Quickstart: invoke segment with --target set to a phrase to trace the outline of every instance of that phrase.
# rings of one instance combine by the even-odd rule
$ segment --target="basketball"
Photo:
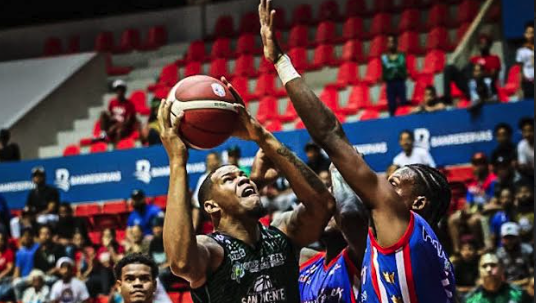
[[[237,102],[232,94],[221,81],[208,76],[198,75],[186,78],[177,83],[171,90],[167,99],[173,102],[171,112],[171,120],[173,125],[180,110],[184,111],[184,117],[181,122],[179,132],[182,138],[187,145],[193,148],[202,150],[214,148],[225,142],[231,135],[238,120],[238,114],[233,104]]]

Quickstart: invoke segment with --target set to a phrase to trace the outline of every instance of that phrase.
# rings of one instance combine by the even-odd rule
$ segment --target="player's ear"
[[[210,215],[212,215],[218,212],[220,212],[221,209],[218,204],[213,200],[207,200],[209,201],[205,201],[203,205],[206,212]]]
[[[119,288],[122,286],[122,281],[120,280],[116,280],[116,287]]]
[[[412,210],[418,212],[418,211],[422,211],[429,203],[429,199],[424,196],[418,196],[414,201],[412,205]]]

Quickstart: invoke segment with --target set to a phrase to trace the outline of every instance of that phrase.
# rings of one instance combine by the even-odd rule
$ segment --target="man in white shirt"
[[[524,98],[534,98],[534,25],[532,21],[525,26],[525,31],[524,35],[525,39],[525,42],[522,47],[517,50],[516,57],[516,62],[522,65],[521,86],[522,94]]]
[[[23,294],[22,301],[24,303],[44,303],[49,302],[49,298],[50,288],[45,284],[44,279],[45,274],[41,270],[35,269],[30,272],[29,277],[32,286],[25,290]]]
[[[408,130],[405,130],[400,133],[399,138],[399,143],[403,151],[397,155],[393,160],[393,164],[401,167],[412,164],[422,164],[427,165],[431,167],[436,167],[435,161],[430,154],[426,149],[414,146],[414,136],[412,132]]]
[[[90,296],[85,283],[73,277],[74,273],[74,264],[73,260],[67,257],[62,257],[57,261],[56,266],[59,270],[62,278],[53,285],[50,296],[50,302],[55,303],[88,303]]]
[[[519,142],[517,147],[519,171],[524,177],[528,177],[530,179],[534,178],[534,118],[522,118],[519,123],[519,129],[521,130],[523,139]]]

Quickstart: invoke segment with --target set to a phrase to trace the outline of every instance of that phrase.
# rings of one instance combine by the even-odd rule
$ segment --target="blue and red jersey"
[[[325,264],[325,253],[319,253],[303,264],[300,269],[299,284],[301,303],[356,303],[357,293],[354,287],[358,272],[348,253],[346,248],[341,253],[328,264]]]
[[[416,213],[411,212],[410,222],[405,233],[398,243],[388,248],[381,247],[376,241],[370,230],[361,273],[361,289],[358,302],[365,303],[425,303],[429,302],[446,303],[455,302],[456,293],[453,267],[434,232],[427,222]]]

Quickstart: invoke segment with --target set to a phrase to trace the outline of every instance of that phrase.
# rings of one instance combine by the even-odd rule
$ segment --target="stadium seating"
[[[73,35],[68,38],[67,45],[66,53],[68,54],[72,54],[80,52],[80,36],[78,35]]]
[[[94,50],[98,52],[110,52],[114,50],[114,45],[113,34],[110,32],[106,31],[98,34],[95,40],[95,45]]]
[[[347,61],[341,64],[337,76],[337,81],[326,86],[331,86],[339,89],[343,89],[348,86],[353,85],[359,83],[359,79],[360,79],[359,75],[358,66],[356,62]]]
[[[430,31],[427,37],[426,49],[427,51],[436,50],[441,50],[447,52],[451,51],[454,47],[450,41],[449,35],[447,29],[442,27],[436,27]]]
[[[230,38],[234,37],[235,33],[234,28],[234,21],[232,16],[227,15],[223,15],[218,18],[214,27],[214,37],[226,37]]]
[[[74,144],[73,145],[69,145],[65,148],[63,152],[63,156],[70,156],[79,155],[80,153],[80,148],[78,145]]]
[[[366,1],[360,0],[347,0],[346,3],[346,16],[347,18],[359,16],[368,16],[373,12],[367,8]]]
[[[308,4],[304,4],[297,6],[294,10],[292,14],[292,26],[299,25],[307,25],[311,24],[314,19],[312,11],[312,7]]]
[[[133,104],[137,113],[141,115],[148,116],[150,113],[150,108],[147,107],[147,99],[146,92],[142,90],[136,90],[138,91],[133,91],[131,95],[130,96],[130,100]]]
[[[352,115],[356,114],[359,110],[364,108],[369,101],[368,99],[369,97],[368,87],[366,85],[358,84],[352,87],[347,104],[345,107],[340,108],[340,112],[346,115]]]
[[[286,95],[286,92],[282,89],[278,90],[276,87],[276,79],[274,74],[263,74],[258,77],[254,94],[258,97],[261,98],[265,96],[273,96],[282,97]]]
[[[270,62],[263,56],[260,61],[259,69],[259,73],[262,74],[275,74],[276,71],[272,63]]]
[[[167,32],[164,26],[158,25],[160,26],[155,26],[150,28],[148,32],[147,39],[140,45],[139,49],[144,51],[148,51],[156,49],[166,44],[167,42]]]
[[[287,23],[286,16],[286,12],[284,9],[280,8],[275,8],[276,13],[274,19],[274,27],[277,28],[275,29],[280,31],[284,30],[287,30],[289,26]]]
[[[392,15],[387,13],[378,13],[372,18],[372,22],[370,31],[368,34],[371,36],[385,35],[392,34],[394,31],[392,25]]]
[[[108,147],[106,143],[102,142],[98,142],[93,144],[90,146],[90,153],[95,153],[106,152],[108,149]]]
[[[186,63],[195,62],[202,62],[206,60],[207,60],[205,45],[204,41],[199,40],[191,43],[188,49],[184,60],[185,60]]]
[[[213,77],[218,79],[222,77],[223,76],[227,78],[229,78],[229,74],[227,64],[228,66],[228,62],[227,59],[219,58],[221,59],[216,59],[212,61],[210,66],[209,75]]]
[[[321,69],[322,67],[326,67],[330,66],[334,67],[338,66],[339,62],[335,57],[334,50],[334,46],[330,44],[323,44],[318,46],[315,50],[314,57],[313,61],[310,67],[312,69]]]
[[[246,103],[247,104],[252,100],[257,98],[257,96],[251,93],[249,89],[249,82],[248,78],[239,76],[235,76],[232,80],[233,87],[238,91],[242,98],[245,104]]]
[[[289,39],[289,46],[290,48],[299,47],[307,47],[311,45],[309,41],[308,34],[308,30],[309,30],[308,26],[301,24],[295,26],[290,30]]]
[[[201,70],[202,66],[200,62],[196,62],[194,61],[189,63],[185,66],[184,77],[189,77],[195,75],[201,74]]]
[[[251,12],[244,14],[241,18],[241,20],[239,28],[239,32],[242,34],[246,33],[257,34],[260,32],[260,24],[258,14],[258,12]]]
[[[296,47],[291,49],[288,53],[288,55],[291,59],[294,66],[298,72],[302,73],[313,68],[313,66],[309,63],[307,53],[307,49],[302,47]]]
[[[133,67],[127,66],[116,66],[112,64],[112,61],[111,56],[109,53],[105,54],[105,59],[106,73],[110,76],[117,76],[129,74],[133,69]]]
[[[213,60],[221,58],[230,58],[232,55],[231,44],[231,40],[228,38],[219,38],[212,44],[211,60]]]
[[[262,124],[264,124],[270,120],[276,120],[278,117],[277,105],[278,101],[276,97],[270,96],[266,96],[262,98],[261,97],[259,104],[258,112],[256,117],[258,121]]]
[[[116,52],[114,53],[124,53],[132,51],[139,48],[140,46],[140,34],[138,30],[136,29],[127,29],[122,33],[119,45],[118,46],[114,51]]]
[[[317,29],[315,41],[316,44],[330,44],[334,42],[335,42],[336,34],[335,27],[335,23],[331,21],[324,21],[319,24],[319,25]]]
[[[386,50],[387,48],[387,37],[385,36],[379,35],[374,38],[371,43],[369,51],[369,60],[380,57]]]
[[[508,72],[508,75],[504,86],[498,88],[498,96],[500,101],[505,102],[509,101],[509,98],[517,92],[520,88],[520,82],[519,80],[521,76],[521,67],[518,65],[513,65]]]
[[[50,37],[48,38],[47,38],[44,44],[43,51],[43,55],[46,56],[54,56],[59,55],[63,52],[62,48],[61,41],[59,38],[55,37]]]
[[[255,40],[256,38],[255,34],[247,33],[242,35],[238,38],[236,50],[236,54],[234,55],[239,56],[245,54],[259,54],[259,52],[257,48],[256,49],[256,44]]]
[[[324,2],[320,5],[319,10],[318,20],[323,21],[328,20],[336,22],[340,20],[342,17],[339,13],[339,7],[338,3],[334,0],[329,0]]]
[[[404,32],[408,31],[421,32],[424,28],[422,24],[421,23],[421,14],[419,10],[415,9],[407,9],[402,12],[399,23],[397,29],[398,32]]]
[[[359,118],[360,121],[373,120],[378,119],[380,116],[379,112],[376,110],[366,109],[368,110],[364,110],[362,114]]]
[[[245,77],[256,77],[258,74],[256,70],[255,71],[254,59],[253,55],[248,54],[244,54],[237,58],[235,65],[234,74],[233,72],[234,77],[240,76]]]
[[[367,63],[366,73],[362,81],[363,82],[370,85],[377,83],[380,79],[382,75],[382,64],[380,59],[379,58],[375,58],[375,59],[370,60],[368,64]]]
[[[345,41],[364,37],[364,30],[363,19],[360,17],[352,17],[347,19],[344,23],[343,28],[343,33],[341,38],[337,39],[337,42],[343,42]]]
[[[473,21],[473,20],[476,16],[478,13],[480,7],[480,3],[479,1],[471,0],[464,0],[458,7],[457,12],[458,12],[456,20],[454,24],[452,25],[460,24]]]
[[[442,3],[436,3],[430,10],[428,14],[427,21],[425,25],[426,29],[430,30],[437,27],[446,27],[449,23],[449,12],[446,4]]]
[[[348,40],[343,46],[342,54],[341,59],[342,62],[351,61],[360,63],[365,61],[364,58],[362,46],[361,42],[358,40]]]
[[[179,79],[179,71],[178,66],[174,63],[167,65],[163,67],[161,72],[159,78],[158,82],[149,86],[148,89],[151,93],[162,87],[171,87],[175,85],[178,81]]]
[[[289,99],[287,102],[287,106],[284,113],[278,117],[280,122],[285,123],[295,122],[298,117],[297,113],[291,101]]]
[[[416,55],[420,55],[424,54],[424,50],[421,46],[419,37],[417,32],[408,31],[401,34],[398,39],[399,49],[403,52]]]
[[[101,208],[99,204],[82,204],[77,206],[75,209],[74,214],[77,217],[90,217],[96,215],[101,214]]]
[[[422,73],[427,74],[432,74],[439,73],[443,72],[446,62],[446,55],[443,51],[437,50],[432,50],[427,53],[424,60],[424,67]]]

